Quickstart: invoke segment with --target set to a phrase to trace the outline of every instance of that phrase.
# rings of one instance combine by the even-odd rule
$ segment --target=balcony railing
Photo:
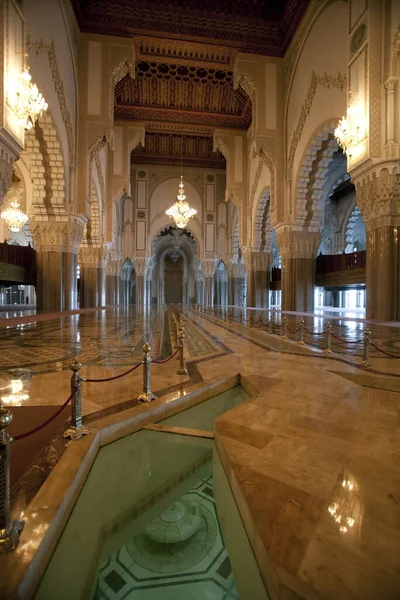
[[[30,269],[31,268],[36,267],[36,251],[30,246],[24,246],[10,245],[6,243],[0,243],[0,262],[23,267]]]
[[[316,272],[317,276],[340,271],[346,271],[350,269],[361,269],[366,267],[366,251],[361,251],[347,254],[327,255],[319,255],[316,259]]]

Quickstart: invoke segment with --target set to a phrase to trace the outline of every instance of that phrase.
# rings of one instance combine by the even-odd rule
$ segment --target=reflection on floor
[[[234,579],[218,519],[210,476],[200,482],[171,507],[148,525],[143,532],[126,544],[105,561],[101,566],[95,600],[237,600],[238,596]]]

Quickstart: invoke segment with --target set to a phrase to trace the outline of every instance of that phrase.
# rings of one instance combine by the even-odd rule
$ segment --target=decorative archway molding
[[[315,131],[307,145],[300,164],[297,179],[295,202],[295,222],[292,229],[297,231],[306,230],[312,232],[319,232],[321,228],[321,223],[322,213],[320,203],[323,188],[330,164],[333,158],[334,153],[338,150],[338,146],[333,134],[337,123],[337,118],[327,121],[318,127]]]

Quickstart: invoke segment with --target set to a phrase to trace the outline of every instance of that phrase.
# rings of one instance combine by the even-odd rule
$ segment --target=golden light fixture
[[[364,124],[360,108],[354,98],[351,98],[347,113],[347,115],[342,117],[339,122],[337,127],[334,132],[334,136],[335,136],[339,145],[347,155],[351,158],[354,153],[355,148],[365,139],[365,135]]]
[[[183,179],[183,138],[181,135],[181,173],[177,199],[171,207],[165,211],[168,216],[174,220],[176,226],[180,229],[184,229],[189,221],[197,212],[195,209],[191,208],[186,199],[184,188]]]
[[[16,95],[15,103],[13,107],[14,111],[22,126],[27,130],[32,128],[37,118],[43,114],[47,110],[48,106],[42,94],[40,93],[36,84],[32,84],[31,80],[32,78],[27,67],[25,67],[18,80],[15,91]]]
[[[15,200],[10,203],[9,207],[2,211],[0,216],[5,220],[9,228],[13,232],[19,232],[26,223],[29,218],[19,207],[19,201]]]
[[[184,192],[183,175],[181,175],[180,178],[181,180],[179,184],[177,199],[171,207],[165,211],[168,216],[174,220],[177,227],[181,229],[185,228],[188,222],[193,216],[197,214],[196,210],[190,207],[190,206],[186,200],[186,197]]]

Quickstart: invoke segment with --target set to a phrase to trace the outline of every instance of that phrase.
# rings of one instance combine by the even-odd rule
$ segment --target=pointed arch
[[[316,129],[308,144],[305,152],[303,155],[298,173],[297,179],[295,203],[295,223],[293,227],[294,230],[306,230],[312,232],[319,232],[321,228],[322,211],[320,202],[325,179],[334,154],[338,149],[337,141],[334,136],[334,130],[336,126],[337,119],[331,119]]]

